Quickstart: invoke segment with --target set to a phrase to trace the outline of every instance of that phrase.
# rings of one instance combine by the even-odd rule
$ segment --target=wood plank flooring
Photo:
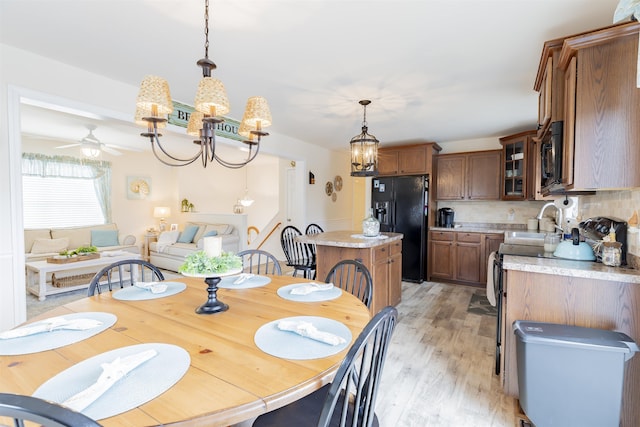
[[[376,410],[381,426],[390,427],[428,426],[433,427],[513,427],[519,424],[515,399],[503,395],[498,376],[494,374],[495,316],[468,313],[467,308],[472,295],[479,288],[457,285],[428,282],[417,284],[403,282],[402,302],[398,305],[399,321],[393,336],[383,374]]]

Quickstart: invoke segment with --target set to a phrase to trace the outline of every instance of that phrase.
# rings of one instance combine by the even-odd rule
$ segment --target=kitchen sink
[[[536,246],[544,246],[544,239],[545,233],[532,232],[524,231],[506,231],[505,234],[504,243],[509,244],[527,245]]]

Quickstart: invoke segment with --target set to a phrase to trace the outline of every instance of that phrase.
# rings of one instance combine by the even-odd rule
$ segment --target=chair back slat
[[[280,264],[274,255],[266,251],[255,249],[244,250],[235,254],[242,259],[244,270],[245,272],[255,274],[263,274],[280,275],[282,274]]]
[[[128,260],[121,260],[111,264],[101,269],[92,279],[89,286],[88,296],[93,296],[96,292],[100,295],[103,287],[107,287],[109,291],[113,291],[114,287],[124,288],[124,286],[131,286],[138,282],[160,281],[164,280],[164,276],[159,268],[147,261],[139,259],[130,259]],[[105,276],[107,281],[102,281]]]
[[[0,418],[9,417],[13,422],[13,426],[25,426],[25,421],[41,425],[48,427],[100,427],[100,424],[85,415],[53,402],[48,401],[31,396],[21,395],[6,393],[0,393]]]
[[[356,260],[342,260],[337,263],[328,273],[325,280],[326,283],[332,283],[336,286],[352,294],[358,298],[370,309],[373,297],[373,284],[371,274],[364,264]]]

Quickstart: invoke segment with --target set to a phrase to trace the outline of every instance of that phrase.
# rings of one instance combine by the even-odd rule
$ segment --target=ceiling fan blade
[[[67,148],[79,146],[82,144],[80,143],[72,143],[74,144],[70,144],[61,146],[54,147],[58,149],[63,148]]]
[[[136,147],[128,147],[112,144],[103,144],[103,146],[108,147],[114,149],[121,150],[138,152],[142,152],[143,150]]]
[[[104,145],[100,148],[104,151],[112,155],[116,155],[117,156],[122,155],[122,153],[112,148],[108,147],[105,145]]]

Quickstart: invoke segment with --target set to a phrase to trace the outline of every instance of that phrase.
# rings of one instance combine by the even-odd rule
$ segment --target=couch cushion
[[[51,234],[50,229],[24,229],[24,239],[25,253],[30,253],[32,249],[35,239],[51,239]]]
[[[48,239],[35,239],[31,249],[31,253],[35,254],[52,253],[58,253],[64,251],[68,249],[69,239],[67,238]]]
[[[91,230],[91,245],[98,247],[115,246],[119,246],[118,237],[118,230]]]
[[[197,232],[199,231],[200,227],[196,225],[187,225],[181,233],[177,241],[179,243],[192,243]]]
[[[117,226],[114,222],[113,223],[105,224],[90,226],[74,227],[51,229],[51,237],[54,238],[69,237],[69,249],[75,249],[81,246],[87,246],[91,244],[91,230],[117,230]]]

